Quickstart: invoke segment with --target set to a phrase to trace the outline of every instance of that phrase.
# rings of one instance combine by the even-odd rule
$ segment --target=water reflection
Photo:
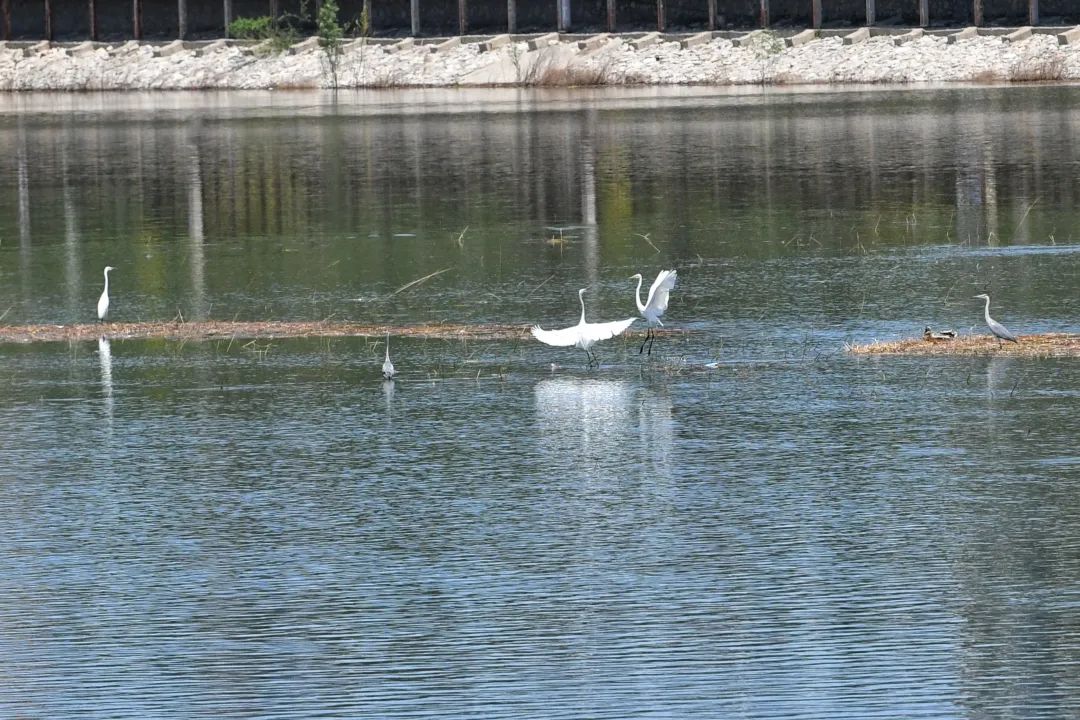
[[[398,119],[391,94],[384,101],[340,99],[332,114],[312,121],[300,99],[275,99],[277,117],[249,122],[153,123],[136,113],[110,117],[107,133],[94,122],[23,124],[0,132],[14,149],[0,160],[16,186],[10,217],[19,225],[25,288],[54,286],[57,267],[47,253],[30,244],[32,212],[44,230],[61,216],[70,227],[105,228],[116,255],[140,258],[131,295],[143,298],[132,314],[152,318],[188,308],[192,316],[248,314],[311,315],[332,312],[285,296],[300,281],[319,293],[366,297],[374,287],[391,290],[441,267],[453,267],[461,282],[489,282],[523,269],[536,278],[568,265],[590,286],[603,281],[611,267],[636,266],[655,253],[637,234],[647,234],[671,263],[730,256],[765,258],[815,251],[982,241],[1045,243],[1074,223],[1080,192],[1052,159],[1070,155],[1069,129],[1080,130],[1080,113],[1068,113],[1070,100],[1054,94],[976,90],[950,93],[957,101],[984,100],[989,110],[972,114],[914,91],[897,104],[851,93],[765,102],[719,94],[682,106],[660,107],[648,101],[562,103],[542,113],[489,112],[476,117],[454,108]],[[549,226],[581,225],[581,240],[558,248],[529,240]],[[57,321],[69,299],[34,293],[38,320]],[[61,165],[67,178],[89,178],[73,194],[61,198],[48,184]],[[1028,290],[1050,286],[1039,274],[1022,272],[1012,281]],[[1032,122],[1027,113],[1042,102],[1060,122]],[[530,300],[554,304],[559,289],[552,283]],[[495,107],[508,96],[496,91],[481,96]],[[167,270],[185,263],[191,268],[182,281]],[[183,234],[190,242],[175,247],[164,240]],[[447,242],[469,227],[463,243]],[[512,304],[523,316],[528,302]]]
[[[31,240],[31,220],[28,157],[28,149],[25,130],[21,122],[18,129],[16,154],[17,170],[17,218],[19,243],[20,277],[22,281],[24,302],[29,300],[27,288],[29,284],[30,274]]]
[[[605,455],[620,456],[623,449],[618,442],[622,435],[623,424],[629,416],[633,393],[632,386],[627,381],[592,378],[560,377],[538,381],[534,389],[537,423],[537,435],[542,445],[556,455],[565,453],[572,457],[585,454],[595,461],[601,461]]]
[[[994,354],[986,363],[985,374],[986,394],[987,400],[1002,399],[1012,396],[1019,387],[1021,380],[1019,373],[1020,367],[1017,363],[1018,358]]]
[[[204,242],[205,236],[202,180],[199,145],[191,142],[188,146],[190,155],[189,180],[187,188],[188,204],[188,234],[190,245],[190,255],[189,259],[191,278],[190,316],[199,321],[208,317],[208,309],[206,304]]]
[[[74,189],[69,178],[65,153],[64,169],[62,177],[63,191],[63,210],[65,229],[64,238],[65,260],[65,272],[64,283],[67,289],[67,301],[66,312],[69,317],[78,317],[86,314],[87,301],[79,294],[82,288],[81,257],[81,243],[74,197]]]
[[[392,419],[393,402],[395,391],[395,381],[391,379],[382,380],[382,391],[384,396],[385,406],[385,416],[388,425]]]
[[[558,464],[570,457],[584,469],[604,466],[617,467],[644,462],[654,468],[658,477],[670,477],[670,456],[673,440],[672,401],[666,391],[638,391],[636,385],[628,381],[585,377],[556,377],[540,380],[534,387],[536,419],[536,434],[540,445]],[[628,427],[636,427],[636,436],[627,434]]]
[[[109,339],[103,335],[98,338],[98,356],[100,372],[100,381],[106,412],[107,427],[111,430],[113,418],[113,389],[111,348]]]

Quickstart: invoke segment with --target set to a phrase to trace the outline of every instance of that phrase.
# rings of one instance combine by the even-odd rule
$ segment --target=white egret
[[[104,269],[104,288],[98,301],[97,306],[97,313],[99,321],[103,322],[108,312],[110,301],[108,292],[109,286],[109,272],[116,268],[107,265]]]
[[[985,300],[985,305],[984,312],[985,320],[993,335],[999,339],[999,345],[1001,345],[1001,340],[1007,340],[1015,343],[1019,342],[1018,338],[1001,324],[990,317],[989,310],[990,298],[988,294],[983,293],[972,297],[975,299],[981,299]]]
[[[385,359],[382,368],[382,373],[385,380],[392,380],[396,373],[394,366],[389,357],[389,334],[387,331],[385,353]]]
[[[637,308],[648,324],[647,334],[639,350],[639,355],[644,351],[645,343],[649,343],[649,355],[651,355],[652,342],[654,338],[653,327],[657,325],[664,326],[659,317],[667,310],[670,291],[674,288],[677,277],[677,270],[664,270],[659,272],[649,291],[647,301],[643,304],[640,297],[640,293],[642,282],[642,274],[635,274],[629,278],[638,280],[635,298]]]
[[[603,323],[588,323],[585,319],[585,308],[583,296],[586,289],[582,288],[578,292],[582,310],[579,323],[575,326],[557,330],[544,330],[538,325],[534,325],[531,329],[531,334],[538,340],[548,345],[564,347],[575,346],[585,351],[588,358],[588,365],[598,364],[589,348],[598,341],[614,337],[625,331],[637,318],[633,318]]]

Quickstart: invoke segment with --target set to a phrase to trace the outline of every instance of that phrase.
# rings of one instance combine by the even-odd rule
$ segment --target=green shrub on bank
[[[261,17],[249,18],[244,17],[238,18],[231,22],[228,29],[230,37],[241,39],[261,40],[269,38],[273,29],[273,21],[271,17],[267,16]]]

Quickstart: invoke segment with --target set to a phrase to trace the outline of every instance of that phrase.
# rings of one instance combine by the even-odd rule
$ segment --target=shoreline
[[[89,43],[0,42],[0,92],[49,91],[242,90],[503,87],[885,85],[908,87],[925,84],[1056,82],[1080,81],[1080,28],[1027,28],[932,29],[866,28],[812,31],[723,31],[686,34],[633,33],[618,35],[508,35],[394,40],[365,38],[345,41],[333,64],[315,36],[276,50],[268,42],[237,41]]]

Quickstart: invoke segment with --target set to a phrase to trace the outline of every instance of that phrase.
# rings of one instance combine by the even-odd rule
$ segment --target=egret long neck
[[[583,297],[583,292],[579,292],[579,299],[581,306],[582,310],[580,319],[579,324],[583,325],[586,324],[585,315],[585,307]]]
[[[640,296],[640,292],[642,285],[642,281],[643,279],[639,274],[635,296],[636,304],[638,309],[640,313],[644,313],[645,309],[645,305],[642,302]]]
[[[387,337],[385,345],[385,358],[388,362],[389,360],[389,335],[387,335]]]
[[[109,279],[108,270],[104,271],[104,292],[107,293],[109,284]]]
[[[989,324],[991,319],[989,313],[989,309],[990,299],[988,296],[985,300],[985,304],[984,313],[986,322]]]

